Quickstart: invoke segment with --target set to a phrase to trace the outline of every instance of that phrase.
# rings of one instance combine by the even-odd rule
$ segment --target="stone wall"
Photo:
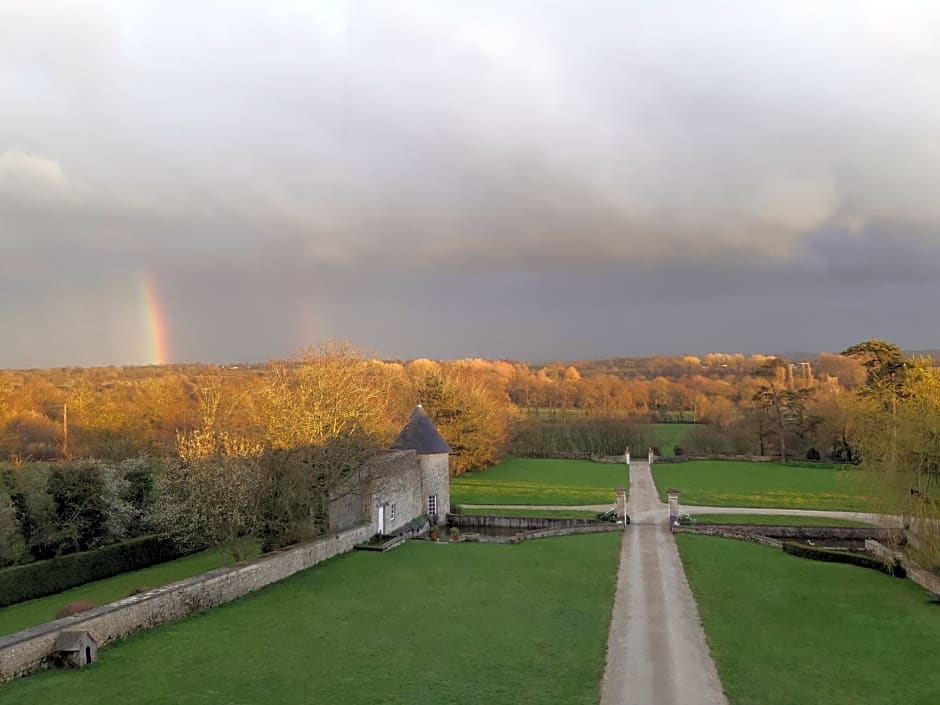
[[[696,460],[725,461],[771,462],[779,460],[777,456],[746,455],[740,454],[687,454],[680,456],[655,456],[655,463],[679,463]]]
[[[797,540],[813,539],[828,540],[851,540],[862,541],[869,539],[884,541],[894,541],[903,540],[900,530],[875,527],[833,527],[817,526],[741,524],[726,523],[728,524],[699,524],[688,526],[676,525],[676,531],[713,535],[725,535],[722,531],[736,534],[757,535],[778,539]]]
[[[615,455],[600,455],[593,453],[589,454],[589,459],[594,462],[612,464],[622,464],[626,465],[626,458],[625,454]]]
[[[58,634],[66,630],[86,630],[102,645],[127,636],[139,630],[165,624],[238,598],[347,551],[371,535],[369,525],[362,525],[274,554],[270,554],[243,566],[223,568],[152,590],[73,616],[28,629],[0,639],[0,682],[51,666]]]
[[[417,517],[425,513],[424,501],[422,497],[422,469],[415,451],[411,450],[385,452],[370,464],[371,477],[369,489],[372,498],[365,516],[370,523],[373,534],[378,533],[378,506],[385,505],[385,522],[384,533],[389,534],[401,528]]]
[[[421,499],[421,470],[416,453],[412,450],[389,450],[381,452],[358,471],[350,475],[346,482],[334,491],[329,506],[330,531],[339,531],[359,524],[364,521],[370,521],[377,533],[377,507],[381,504],[386,504],[386,533],[394,531],[425,512],[424,505]],[[391,504],[396,504],[396,520],[390,520]]]
[[[625,526],[609,523],[597,523],[590,525],[572,526],[567,528],[547,529],[541,529],[524,532],[510,538],[508,543],[517,543],[522,541],[571,535],[613,532],[624,532]]]
[[[779,549],[782,548],[782,542],[778,539],[765,536],[760,534],[741,531],[742,525],[735,525],[732,529],[730,524],[725,526],[717,525],[687,526],[673,525],[673,533],[690,533],[717,536],[747,541],[764,545]]]
[[[536,517],[488,516],[456,514],[451,514],[448,518],[448,524],[459,528],[463,531],[475,531],[487,528],[510,529],[524,531],[538,529],[554,529],[567,528],[575,526],[586,526],[595,525],[599,523],[596,519],[588,518]]]

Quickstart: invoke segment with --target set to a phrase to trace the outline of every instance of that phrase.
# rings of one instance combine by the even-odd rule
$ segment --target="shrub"
[[[56,618],[59,619],[75,615],[91,609],[95,607],[95,604],[89,601],[83,601],[70,602],[56,613]]]
[[[59,556],[51,559],[0,570],[0,607],[60,592],[85,583],[106,578],[173,559],[182,555],[178,545],[166,536],[149,536],[107,546],[96,550]]]
[[[821,561],[843,563],[876,570],[900,578],[906,577],[906,572],[902,566],[895,564],[888,564],[867,554],[854,552],[829,550],[792,542],[783,542],[783,551],[798,557]]]

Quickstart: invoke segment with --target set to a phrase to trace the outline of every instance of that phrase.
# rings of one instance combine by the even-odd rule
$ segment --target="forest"
[[[628,445],[641,454],[656,443],[651,424],[693,423],[680,446],[653,450],[666,455],[737,454],[897,468],[891,497],[912,512],[935,512],[940,404],[937,369],[930,358],[905,356],[895,344],[869,340],[845,350],[792,361],[772,356],[716,353],[703,356],[638,358],[539,365],[497,359],[382,361],[345,343],[330,342],[290,358],[251,366],[185,365],[0,371],[0,564],[18,563],[95,547],[169,528],[234,548],[243,536],[262,537],[269,548],[304,538],[308,516],[317,516],[324,497],[372,453],[390,444],[415,404],[421,402],[452,448],[452,473],[482,470],[507,454],[542,455],[571,452],[622,453]],[[238,521],[220,522],[198,508],[222,500],[240,508]]]

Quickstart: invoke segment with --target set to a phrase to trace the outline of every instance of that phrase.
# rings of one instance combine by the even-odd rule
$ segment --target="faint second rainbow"
[[[163,305],[154,278],[148,273],[143,274],[143,287],[145,314],[147,320],[148,342],[150,363],[158,365],[168,364],[170,358],[166,318]]]

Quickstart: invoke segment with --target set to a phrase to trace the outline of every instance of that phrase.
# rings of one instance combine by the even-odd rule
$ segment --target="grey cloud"
[[[688,312],[721,303],[726,328],[750,315],[754,330],[776,335],[759,310],[787,311],[794,297],[826,296],[843,321],[878,323],[878,301],[861,317],[849,313],[877,289],[887,296],[928,295],[939,269],[940,97],[933,88],[940,71],[940,10],[928,3],[757,3],[617,2],[565,3],[430,2],[234,3],[99,3],[88,9],[0,1],[0,309],[0,323],[22,331],[35,316],[58,320],[57,286],[69,290],[75,311],[93,305],[113,327],[133,328],[134,306],[101,302],[132,298],[139,273],[147,270],[163,281],[175,314],[177,354],[187,359],[240,359],[281,354],[319,333],[353,338],[391,354],[425,354],[424,336],[410,317],[448,321],[449,355],[472,349],[498,354],[505,331],[525,330],[526,341],[506,346],[518,357],[556,346],[549,332],[556,315],[602,349],[640,345],[634,336],[589,335],[625,305],[656,331],[662,346],[682,347],[687,339],[655,320],[715,320],[714,308],[696,318]],[[101,359],[137,359],[140,341],[102,347]],[[37,343],[26,335],[7,352],[8,365],[30,360]],[[58,282],[26,304],[13,295],[35,280]],[[97,359],[91,342],[73,355],[66,346],[48,360]],[[818,326],[805,326],[806,348],[832,329],[820,312]]]

